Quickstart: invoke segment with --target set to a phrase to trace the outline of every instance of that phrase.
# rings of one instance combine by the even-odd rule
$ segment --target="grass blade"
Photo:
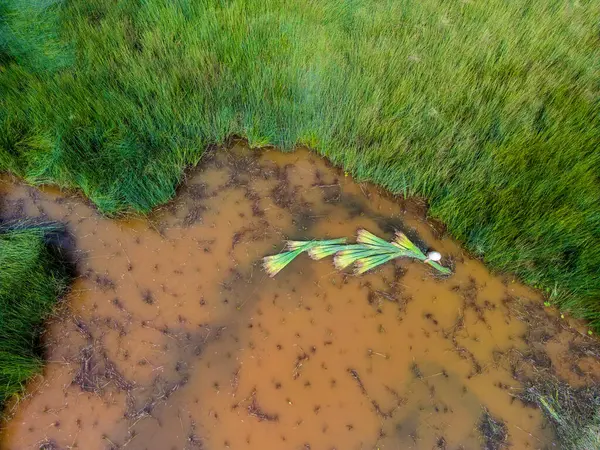
[[[387,247],[392,245],[383,239],[382,239],[371,233],[365,229],[360,229],[357,233],[357,242],[362,244],[378,246]]]
[[[337,253],[345,249],[347,246],[343,244],[336,244],[334,245],[321,245],[311,248],[308,252],[309,256],[314,260],[319,260]]]
[[[452,273],[451,270],[445,267],[434,261],[429,261],[429,260],[425,263],[439,271],[441,273],[445,275],[448,275]]]
[[[407,251],[411,257],[421,260],[425,260],[426,256],[423,253],[404,233],[397,231],[396,236],[392,244],[403,250]]]
[[[263,258],[263,267],[270,277],[274,277],[278,273],[284,268],[300,254],[305,250],[302,247],[293,251],[283,252],[279,254],[275,255],[267,256]]]
[[[365,258],[360,259],[356,261],[355,275],[359,275],[364,273],[397,257],[396,255],[392,254],[384,254],[382,255],[376,255]]]

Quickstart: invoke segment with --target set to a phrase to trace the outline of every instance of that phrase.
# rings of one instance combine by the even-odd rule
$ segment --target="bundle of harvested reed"
[[[426,255],[401,232],[396,232],[395,240],[388,242],[361,228],[357,234],[357,244],[346,244],[346,238],[318,241],[288,241],[286,246],[287,250],[279,254],[265,257],[263,261],[264,268],[272,278],[302,252],[307,252],[312,259],[319,260],[335,254],[334,264],[337,269],[344,269],[354,264],[354,273],[358,275],[366,272],[391,260],[402,257],[407,257],[420,260],[446,275],[452,272],[448,269],[437,263],[442,257],[438,252],[431,252]]]

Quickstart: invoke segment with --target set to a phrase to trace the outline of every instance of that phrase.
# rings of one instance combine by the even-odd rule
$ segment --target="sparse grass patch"
[[[542,411],[547,420],[551,423],[556,434],[560,448],[565,450],[600,449],[600,385],[577,388],[573,388],[566,383],[562,382],[551,376],[547,376],[529,382],[521,396],[524,401],[537,405]]]
[[[374,181],[393,192],[427,197],[431,214],[446,223],[450,232],[493,268],[516,274],[528,283],[544,290],[554,302],[600,327],[600,245],[600,184],[598,180],[600,136],[598,1],[526,0],[503,1],[369,0],[307,2],[299,0],[179,0],[115,1],[6,0],[0,9],[0,168],[10,171],[33,183],[52,183],[79,188],[105,213],[116,214],[127,209],[144,212],[172,198],[185,166],[197,163],[207,145],[223,143],[232,135],[247,137],[252,146],[272,144],[288,150],[299,144],[307,144],[359,179]]]
[[[500,419],[493,417],[487,408],[484,407],[477,426],[482,443],[482,448],[485,450],[501,450],[509,447],[508,436],[508,430],[506,424]]]
[[[39,340],[44,319],[50,314],[58,298],[66,292],[72,275],[70,264],[57,246],[49,241],[62,232],[60,227],[50,224],[27,225],[23,224],[13,224],[12,226],[0,225],[0,411],[5,401],[14,395],[19,393],[27,379],[42,369],[42,351]]]

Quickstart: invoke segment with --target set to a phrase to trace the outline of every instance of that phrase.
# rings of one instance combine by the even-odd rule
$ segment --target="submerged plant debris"
[[[520,397],[523,401],[535,404],[543,411],[545,416],[555,430],[561,449],[567,450],[600,449],[600,384],[575,388],[563,381],[548,375],[540,375],[536,379],[528,381]]]
[[[478,429],[481,435],[482,441],[482,448],[485,450],[501,450],[509,447],[508,436],[508,430],[506,425],[503,420],[493,417],[487,408],[484,408],[478,424]]]

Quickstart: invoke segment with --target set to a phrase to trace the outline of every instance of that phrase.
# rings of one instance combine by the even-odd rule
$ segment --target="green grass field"
[[[445,222],[452,234],[495,269],[514,273],[530,284],[546,291],[557,304],[600,327],[600,56],[600,3],[596,0],[469,0],[448,2],[440,0],[269,0],[134,0],[120,3],[113,0],[4,0],[0,10],[0,167],[35,183],[52,183],[81,189],[104,213],[115,214],[128,210],[144,212],[172,198],[185,166],[196,164],[208,144],[222,143],[232,135],[246,137],[252,146],[275,145],[287,151],[299,144],[308,145],[361,180],[373,181],[396,193],[426,197],[431,206],[431,214]]]
[[[57,299],[67,291],[71,276],[68,262],[55,245],[47,242],[62,231],[60,227],[48,224],[22,225],[0,228],[0,412],[5,401],[13,395],[19,392],[26,380],[42,369],[42,350],[39,340],[44,320],[52,311]]]

